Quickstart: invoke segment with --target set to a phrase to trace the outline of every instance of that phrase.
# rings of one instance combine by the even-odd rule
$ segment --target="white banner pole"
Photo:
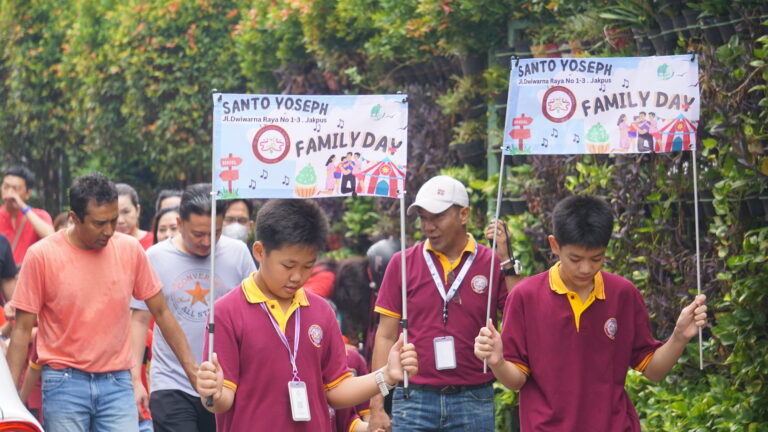
[[[498,222],[500,210],[500,205],[502,197],[502,190],[504,174],[504,166],[505,152],[506,148],[502,146],[501,150],[498,187],[494,221],[497,221],[492,241],[492,248],[489,279],[487,309],[486,318],[484,324],[486,324],[490,318],[492,302],[493,280],[495,259],[496,237],[496,231],[498,231]],[[487,373],[487,359],[484,359],[483,364],[483,373]]]
[[[210,261],[210,287],[208,303],[209,308],[208,331],[208,357],[209,361],[213,361],[214,325],[215,280],[215,260],[216,226],[216,173],[215,164],[216,158],[215,151],[212,143],[211,156],[211,218]],[[206,406],[213,407],[213,399],[211,395],[206,398]],[[214,94],[218,93],[215,89]],[[215,128],[215,121],[213,126]]]
[[[405,223],[406,217],[405,198],[405,191],[401,189],[398,193],[400,201],[400,226],[401,248],[401,281],[402,303],[402,313],[401,324],[403,332],[403,340],[404,344],[408,344],[408,324],[407,301],[406,278],[406,264],[405,260],[406,254],[406,232]],[[408,373],[404,371],[404,379],[403,383],[406,396],[407,395],[409,386],[408,383]]]
[[[699,225],[698,193],[697,174],[696,150],[694,147],[691,152],[692,158],[692,166],[694,193],[694,206],[695,228],[696,260],[697,292],[697,296],[701,294],[700,254]],[[703,352],[702,329],[700,326],[698,330],[699,368],[703,371]]]

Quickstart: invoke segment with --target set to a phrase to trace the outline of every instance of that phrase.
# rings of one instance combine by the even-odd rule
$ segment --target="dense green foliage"
[[[408,198],[424,180],[443,169],[466,183],[472,192],[471,232],[480,237],[495,198],[498,176],[488,174],[486,158],[493,167],[502,135],[503,97],[506,93],[510,52],[526,55],[535,45],[553,44],[558,52],[598,56],[696,52],[700,58],[702,105],[698,150],[695,154],[550,157],[514,157],[505,171],[503,214],[512,229],[513,247],[529,275],[545,269],[552,261],[545,238],[553,205],[567,194],[589,192],[607,197],[618,216],[607,269],[628,277],[643,291],[658,339],[669,337],[679,310],[697,289],[692,172],[694,159],[698,172],[702,290],[710,297],[711,325],[705,332],[705,371],[699,371],[695,342],[667,380],[655,385],[632,373],[627,385],[646,430],[768,431],[768,301],[766,155],[768,132],[768,12],[761,1],[708,0],[691,4],[670,0],[529,0],[525,1],[459,0],[193,0],[82,0],[0,0],[0,147],[5,165],[23,161],[41,176],[38,203],[53,212],[63,208],[65,187],[73,175],[98,168],[118,180],[132,182],[147,201],[162,187],[176,187],[210,178],[210,91],[323,94],[403,91],[410,98]],[[339,238],[347,239],[337,256],[362,252],[372,239],[397,233],[398,202],[348,199],[342,206],[325,203]],[[501,430],[514,429],[516,394],[497,388],[498,423]],[[665,31],[662,25],[689,12],[694,5],[695,25]],[[408,238],[420,237],[413,219],[409,219]]]

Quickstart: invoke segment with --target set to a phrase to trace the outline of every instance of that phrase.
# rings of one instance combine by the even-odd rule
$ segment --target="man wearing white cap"
[[[448,176],[435,176],[422,185],[407,213],[418,215],[425,240],[405,251],[409,341],[415,345],[421,361],[419,375],[411,378],[407,392],[401,386],[394,389],[391,424],[383,408],[383,398],[378,396],[371,401],[370,430],[419,431],[494,431],[493,374],[483,372],[483,363],[473,355],[474,338],[480,328],[484,327],[487,307],[491,249],[476,242],[466,228],[470,212],[468,193],[462,183]],[[387,352],[398,338],[402,309],[401,278],[401,255],[398,251],[391,259],[382,282],[375,309],[381,316],[375,340],[373,359],[373,369],[385,365]],[[492,303],[498,311],[503,309],[508,290],[499,265],[494,265]],[[491,313],[495,323],[497,313]]]

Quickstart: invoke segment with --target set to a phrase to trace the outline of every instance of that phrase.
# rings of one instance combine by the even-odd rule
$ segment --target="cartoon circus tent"
[[[660,129],[661,139],[661,151],[666,152],[674,151],[691,150],[691,144],[695,137],[697,129],[696,125],[681,114],[669,123]]]
[[[404,183],[405,177],[405,166],[400,166],[391,161],[388,156],[360,172],[363,176],[363,193],[372,195],[396,197],[399,187],[398,185]]]

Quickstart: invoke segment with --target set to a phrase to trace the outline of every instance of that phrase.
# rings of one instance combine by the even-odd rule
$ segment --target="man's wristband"
[[[33,208],[29,205],[28,205],[21,211],[22,215],[25,215]]]

